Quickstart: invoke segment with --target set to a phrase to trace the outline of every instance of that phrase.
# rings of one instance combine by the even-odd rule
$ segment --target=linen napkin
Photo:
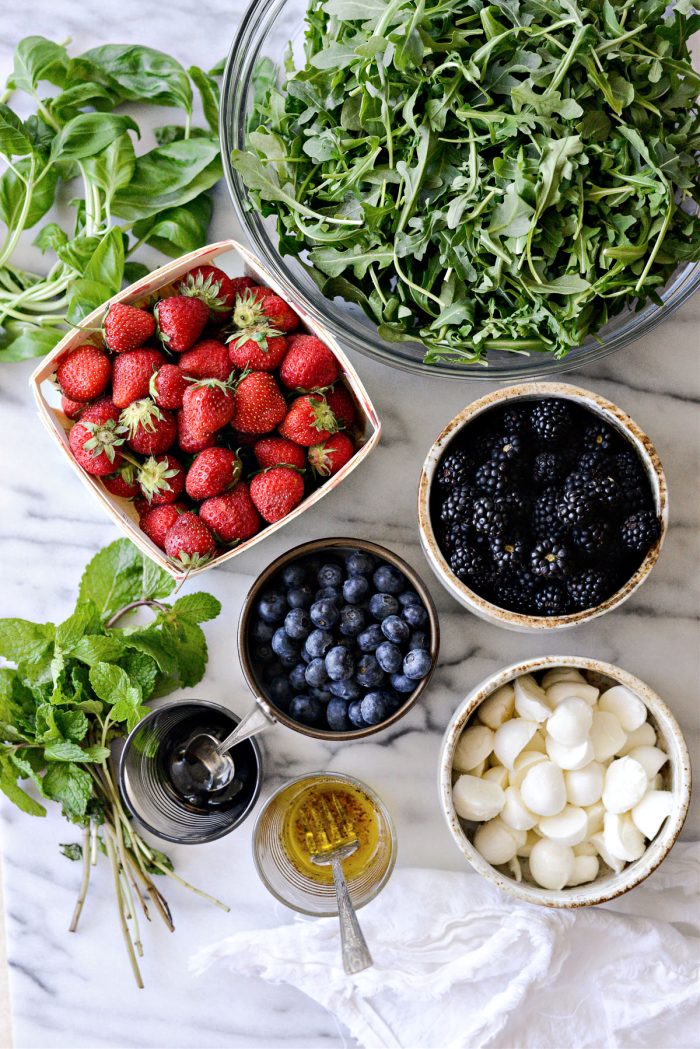
[[[548,909],[515,901],[475,873],[410,868],[397,870],[382,894],[360,912],[361,924],[374,959],[374,967],[349,978],[342,970],[337,920],[300,918],[278,928],[240,932],[199,951],[191,961],[190,969],[199,975],[212,965],[224,965],[235,973],[293,985],[330,1010],[365,1049],[480,1049],[594,1049],[613,1047],[665,1047],[697,1049],[700,1031],[699,937],[700,933],[700,845],[677,843],[672,854],[645,883],[610,905],[569,911]]]

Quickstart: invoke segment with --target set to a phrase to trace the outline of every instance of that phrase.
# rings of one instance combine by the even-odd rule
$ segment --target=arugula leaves
[[[668,12],[665,0],[552,0],[433,0],[311,0],[307,14],[304,63],[297,69],[289,58],[279,73],[266,57],[257,65],[246,149],[232,152],[232,162],[254,208],[277,218],[280,251],[304,255],[322,292],[359,303],[386,339],[421,341],[427,362],[488,361],[489,351],[548,352],[562,358],[621,310],[655,297],[680,262],[700,260],[699,76],[692,71],[687,41],[700,22],[685,0]]]

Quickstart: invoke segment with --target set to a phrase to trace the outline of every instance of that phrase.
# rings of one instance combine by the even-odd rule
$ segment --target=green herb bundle
[[[15,665],[0,667],[0,790],[24,812],[37,816],[46,815],[46,808],[20,786],[20,780],[30,780],[41,797],[60,803],[65,818],[82,828],[82,843],[61,846],[67,857],[82,861],[82,885],[70,929],[75,931],[88,888],[91,868],[99,851],[106,854],[112,867],[119,918],[136,979],[143,987],[136,956],[142,954],[138,910],[148,918],[150,905],[173,928],[167,903],[152,878],[162,873],[191,889],[173,870],[170,860],[137,834],[121,803],[110,755],[110,743],[126,735],[148,711],[144,701],[201,681],[207,663],[207,644],[199,623],[215,618],[222,609],[217,599],[204,592],[179,597],[171,606],[162,602],[175,588],[175,581],[126,540],[118,540],[98,553],[87,566],[81,581],[77,605],[70,617],[58,625],[15,619],[0,619],[0,656]],[[157,614],[147,626],[115,626],[123,614],[140,605],[149,605]]]
[[[148,244],[173,258],[204,245],[213,206],[208,192],[221,176],[218,139],[219,67],[208,73],[194,65],[186,71],[173,57],[138,45],[105,45],[71,58],[65,47],[37,35],[22,40],[15,51],[14,69],[0,102],[0,216],[6,227],[4,241],[0,234],[0,361],[14,361],[47,353],[69,328],[121,288],[123,280],[131,282],[148,273],[148,267],[130,258],[141,244]],[[64,184],[72,195],[75,218],[71,231],[51,222],[40,227],[33,242],[54,258],[45,276],[20,270],[12,262],[21,235],[38,224],[53,204],[64,197]],[[156,147],[136,155],[132,135],[140,136],[138,123],[118,109],[136,102],[146,114],[149,107],[170,106],[183,112],[185,121],[155,128]],[[23,94],[35,111],[25,121],[6,103]],[[200,93],[207,128],[192,127],[194,88]],[[47,97],[47,84],[59,89]]]
[[[428,362],[486,362],[489,351],[550,352],[561,358],[625,307],[653,300],[679,264],[700,258],[698,76],[692,71],[687,40],[700,26],[689,0],[680,0],[667,15],[667,0],[312,0],[307,14],[305,66],[296,70],[289,56],[282,88],[276,87],[277,71],[268,59],[258,66],[248,149],[234,152],[232,161],[258,211],[276,215],[282,253],[307,253],[323,294],[359,303],[387,340],[422,341]]]

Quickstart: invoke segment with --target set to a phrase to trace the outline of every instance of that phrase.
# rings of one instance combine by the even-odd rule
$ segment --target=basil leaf
[[[99,153],[111,142],[128,129],[139,133],[138,125],[130,118],[122,115],[95,113],[81,113],[64,125],[52,143],[50,158],[50,162],[82,159]]]
[[[8,87],[32,93],[39,83],[45,80],[61,87],[65,85],[68,56],[64,47],[40,36],[29,36],[20,41],[15,51],[13,72],[8,81]]]
[[[134,173],[136,160],[132,141],[128,133],[124,133],[112,141],[105,149],[93,156],[86,158],[83,162],[84,169],[88,178],[103,191],[108,206],[115,193],[124,186],[128,185]]]
[[[197,66],[191,66],[188,71],[190,77],[199,91],[205,118],[212,132],[218,135],[220,98],[219,87],[215,78]]]
[[[18,156],[25,156],[33,151],[33,146],[24,129],[23,121],[6,105],[0,102],[0,152],[9,157]]]
[[[84,53],[80,58],[102,74],[109,86],[118,88],[120,101],[134,101],[141,102],[146,99],[160,105],[178,106],[190,114],[192,109],[192,94],[190,82],[186,72],[177,60],[155,49],[137,45],[115,45],[97,47]]]
[[[168,208],[185,204],[215,184],[221,176],[218,142],[213,139],[191,139],[157,148],[137,158],[134,175],[129,185],[119,190],[114,196],[112,208],[114,214],[132,222],[152,216]]]
[[[169,256],[176,257],[205,245],[213,206],[209,195],[203,194],[183,206],[168,209],[134,225],[133,230],[134,236],[139,240],[147,243]]]
[[[31,325],[25,325],[18,333],[9,335],[6,339],[0,340],[0,362],[15,362],[45,355],[53,349],[65,334],[63,331]]]
[[[34,171],[32,175],[32,163],[29,157],[14,161],[14,170],[8,168],[0,177],[0,215],[10,230],[19,226],[27,195],[30,197],[29,207],[22,222],[22,229],[28,229],[35,225],[46,213],[54,203],[58,178],[58,171],[50,165],[47,170],[34,164]]]

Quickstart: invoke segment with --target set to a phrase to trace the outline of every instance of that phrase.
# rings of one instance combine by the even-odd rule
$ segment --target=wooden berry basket
[[[231,276],[247,275],[268,286],[292,306],[300,317],[302,329],[312,333],[329,346],[340,364],[343,381],[352,395],[358,410],[357,431],[360,443],[356,452],[346,465],[309,496],[285,518],[265,527],[250,539],[218,555],[206,565],[186,570],[174,563],[139,529],[138,516],[132,502],[109,493],[98,478],[89,475],[81,469],[70,452],[67,434],[73,424],[60,409],[60,393],[51,379],[61,356],[92,340],[91,335],[79,329],[67,334],[34,372],[29,381],[37,405],[39,418],[68,464],[100,503],[113,521],[140,550],[176,578],[199,573],[228,561],[293,520],[339,485],[371,452],[379,441],[382,426],[373,405],[356,371],[332,334],[287,295],[248,249],[234,240],[225,240],[194,251],[156,270],[114,296],[85,318],[82,323],[84,328],[99,328],[109,306],[113,303],[141,304],[156,293],[166,289],[195,266],[216,263]]]

